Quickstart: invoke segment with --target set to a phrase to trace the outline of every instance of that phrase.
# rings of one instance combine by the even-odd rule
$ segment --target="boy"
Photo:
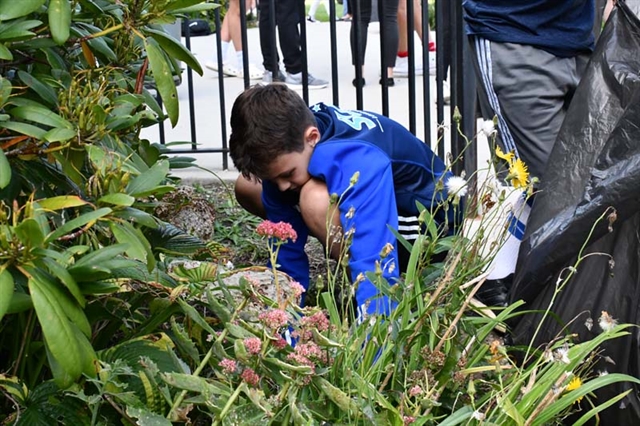
[[[341,250],[340,237],[349,238],[349,269],[352,282],[359,282],[355,294],[359,315],[390,312],[394,305],[384,297],[379,297],[379,291],[366,277],[366,272],[374,272],[378,261],[383,277],[392,285],[398,278],[400,269],[406,265],[408,253],[398,255],[397,240],[389,227],[398,230],[408,240],[415,240],[420,230],[416,201],[431,209],[439,225],[454,230],[454,213],[437,207],[447,196],[446,191],[436,189],[436,183],[441,180],[440,189],[450,175],[442,161],[421,141],[399,124],[386,117],[363,111],[346,111],[320,103],[309,108],[297,93],[282,84],[250,87],[235,100],[231,116],[230,156],[241,174],[236,183],[236,196],[240,204],[250,212],[275,222],[289,222],[297,232],[298,240],[281,246],[278,261],[282,269],[308,289],[309,267],[304,248],[308,235],[316,236],[322,244],[329,244],[331,256],[338,259]],[[327,239],[327,215],[331,207],[331,194],[338,194],[338,210],[331,216],[330,240]],[[392,247],[391,251],[381,261],[381,252]]]

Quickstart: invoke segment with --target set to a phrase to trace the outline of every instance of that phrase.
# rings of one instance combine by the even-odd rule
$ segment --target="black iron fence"
[[[418,47],[414,41],[414,13],[422,13],[422,33],[426,41],[429,31],[429,9],[426,2],[419,10],[414,10],[413,0],[399,0],[406,2],[409,61],[408,94],[406,101],[408,109],[407,128],[416,135],[418,120],[422,120],[423,135],[417,135],[431,144],[434,106],[438,156],[445,157],[445,146],[449,147],[452,158],[461,159],[453,164],[454,172],[459,175],[463,170],[471,177],[477,166],[477,153],[474,144],[466,143],[475,135],[476,112],[476,95],[475,76],[466,38],[464,34],[461,1],[436,0],[435,5],[436,60],[435,103],[431,102],[428,43],[424,42]],[[218,71],[220,142],[218,147],[201,147],[197,139],[196,109],[193,70],[186,68],[186,81],[188,97],[188,115],[191,141],[189,148],[170,149],[177,154],[213,153],[221,155],[222,169],[229,169],[227,139],[228,141],[227,105],[234,101],[226,98],[220,30],[215,37]],[[333,0],[329,0],[329,42],[331,46],[330,65],[332,103],[339,107],[341,103],[341,94],[338,82],[341,78],[362,77],[362,65],[357,50],[363,48],[359,43],[355,44],[354,66],[339,68],[337,59],[338,43],[336,24],[336,6]],[[302,97],[309,104],[307,32],[306,13],[304,0],[297,0],[303,60],[303,78]],[[381,99],[381,113],[388,116],[390,107],[389,87],[385,79],[381,79],[380,93]],[[383,36],[385,23],[383,10],[385,2],[398,0],[377,0],[378,18],[380,22],[380,48],[383,53],[386,41]],[[357,32],[362,0],[349,0],[349,8],[352,15],[352,30]],[[242,45],[248,46],[245,0],[240,0]],[[276,1],[270,1],[270,40],[276,44]],[[248,55],[246,47],[243,52],[243,72],[245,89],[251,85]],[[355,93],[356,109],[370,109],[365,105],[362,86],[351,87]],[[190,24],[186,22],[184,38],[186,47],[191,50]],[[450,107],[445,105],[444,80],[448,80],[450,87]],[[421,56],[423,73],[420,77],[415,72],[415,57]],[[220,9],[215,9],[215,28],[221,28]],[[166,143],[164,124],[160,124],[159,133],[160,143]],[[422,108],[417,108],[418,86],[422,87]],[[380,70],[383,77],[387,66],[381,53]],[[451,123],[451,132],[444,132],[444,123]],[[373,47],[374,37],[370,37],[369,45]],[[274,63],[272,69],[278,70],[278,64]],[[181,109],[181,117],[186,112]],[[418,110],[423,113],[418,117]],[[416,55],[421,50],[422,55]]]

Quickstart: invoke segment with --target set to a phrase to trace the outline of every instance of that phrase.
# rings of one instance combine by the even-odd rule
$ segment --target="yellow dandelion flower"
[[[511,151],[505,154],[501,149],[499,146],[497,146],[495,152],[498,157],[506,161],[510,162],[514,159],[515,155],[513,151]]]
[[[507,177],[515,188],[524,188],[527,186],[529,179],[529,175],[526,164],[520,159],[516,159],[516,160],[512,162],[509,168],[509,174]]]
[[[582,381],[579,376],[574,376],[567,386],[565,390],[567,392],[569,392],[577,389],[581,387],[582,385]],[[576,399],[576,403],[581,401],[583,397],[581,396]]]

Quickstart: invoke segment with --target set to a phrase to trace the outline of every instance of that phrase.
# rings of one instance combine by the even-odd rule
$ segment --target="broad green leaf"
[[[88,204],[88,202],[77,196],[73,195],[65,195],[38,200],[38,205],[42,208],[48,210],[60,210],[66,208],[77,207],[82,206]]]
[[[196,309],[181,299],[178,299],[178,302],[184,313],[203,329],[208,333],[215,336],[216,333]]]
[[[167,12],[192,6],[198,4],[202,2],[202,0],[176,0],[169,2],[165,9]]]
[[[79,0],[79,2],[82,6],[83,10],[86,10],[96,15],[100,15],[104,13],[104,10],[97,4],[92,0]]]
[[[0,76],[0,108],[4,107],[5,104],[9,101],[11,94],[12,89],[12,85],[10,81],[7,79]],[[4,46],[1,43],[0,46]]]
[[[67,317],[71,320],[86,337],[91,337],[91,327],[84,312],[80,306],[59,286],[54,276],[51,275],[43,269],[29,269],[30,276],[44,285],[46,285],[48,293],[55,297],[57,301],[62,308]]]
[[[91,252],[78,260],[69,270],[85,266],[96,266],[109,260],[113,259],[117,256],[125,252],[127,248],[127,244],[115,244],[113,245],[107,246]]]
[[[0,272],[0,322],[8,311],[11,304],[14,292],[14,281],[11,273],[5,269]]]
[[[98,201],[100,203],[110,204],[118,206],[128,206],[126,207],[132,206],[135,201],[135,198],[127,194],[121,193],[111,193],[113,194],[108,194],[100,198]]]
[[[65,223],[65,224],[58,228],[47,237],[46,242],[50,242],[55,240],[64,235],[69,233],[75,229],[86,225],[96,221],[101,218],[111,213],[113,211],[109,208],[102,208],[82,215]]]
[[[8,129],[20,134],[32,137],[38,140],[44,140],[44,137],[47,131],[39,127],[29,124],[20,122],[10,121],[4,121],[0,123],[0,127]]]
[[[219,4],[207,3],[203,3],[195,5],[174,10],[172,14],[196,14],[200,12],[203,12],[216,9],[220,6]]]
[[[5,155],[3,150],[0,147],[0,189],[4,189],[9,183],[11,179],[11,173],[12,175],[11,167],[8,160]]]
[[[38,20],[18,20],[12,22],[3,24],[0,28],[0,41],[4,41],[13,40],[31,37],[36,35],[29,29],[37,27],[43,23]]]
[[[14,293],[8,308],[7,313],[11,314],[23,312],[34,307],[30,296],[25,293],[15,292]]]
[[[48,11],[49,25],[52,37],[55,42],[60,45],[64,44],[69,37],[69,33],[71,18],[71,9],[69,0],[50,0]]]
[[[68,121],[49,109],[48,108],[31,106],[24,106],[11,109],[9,113],[15,117],[52,127],[57,128],[73,129],[73,125]]]
[[[110,222],[110,228],[113,233],[115,238],[119,243],[128,245],[126,252],[127,255],[132,258],[147,264],[149,273],[155,268],[155,259],[153,256],[149,242],[140,231],[127,222],[115,223],[117,222]]]
[[[31,88],[34,92],[40,96],[40,98],[48,104],[48,106],[57,106],[58,102],[57,94],[51,86],[43,83],[30,74],[24,71],[18,71],[18,75],[21,81]]]
[[[129,194],[133,196],[137,196],[153,189],[166,179],[169,172],[169,162],[166,160],[161,160],[155,164],[148,170],[142,173],[130,181],[126,189]]]
[[[150,38],[146,38],[144,42],[151,71],[158,91],[163,101],[172,126],[176,126],[178,120],[179,110],[178,96],[172,73],[170,64],[158,45],[155,39]]]
[[[0,42],[0,59],[4,60],[9,61],[13,60],[13,56],[11,52],[4,44]]]
[[[130,207],[128,207],[121,210],[114,211],[114,216],[129,220],[133,222],[138,223],[149,228],[154,229],[158,227],[158,223],[153,215],[138,209]]]
[[[77,136],[76,131],[70,129],[64,128],[56,128],[48,131],[43,135],[43,139],[49,142],[61,142],[69,140]]]
[[[16,234],[25,247],[30,248],[40,247],[44,241],[44,232],[39,222],[34,218],[29,218],[22,221],[15,229]]]
[[[0,0],[0,22],[25,16],[35,11],[43,5],[47,0]]]
[[[146,409],[142,408],[135,408],[131,406],[127,406],[127,415],[137,419],[136,424],[142,426],[172,426],[172,422],[160,415]]]
[[[76,335],[72,328],[73,327],[56,295],[52,293],[50,283],[42,282],[37,276],[33,276],[27,281],[33,302],[48,348],[64,373],[74,380],[80,377],[82,372],[83,357],[81,353],[81,348]]]
[[[116,152],[107,150],[106,148],[93,145],[86,145],[85,148],[89,156],[90,161],[94,164],[95,167],[102,169],[107,165],[111,164],[115,161],[120,164],[123,171],[137,175],[141,172],[135,165]]]
[[[183,44],[166,33],[161,31],[151,29],[147,29],[146,32],[151,33],[153,38],[157,41],[161,48],[170,56],[185,63],[201,76],[204,74],[201,66],[195,57]]]
[[[86,301],[78,285],[74,279],[65,267],[51,258],[44,258],[43,261],[51,273],[59,279],[65,286],[73,296],[80,306],[84,308]]]

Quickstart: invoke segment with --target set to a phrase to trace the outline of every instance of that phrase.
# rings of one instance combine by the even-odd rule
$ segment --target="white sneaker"
[[[300,89],[303,87],[302,76],[302,72],[295,74],[287,73],[285,80],[285,84],[287,84],[290,88],[295,89]],[[315,89],[320,89],[324,88],[328,86],[328,82],[324,80],[315,77],[308,73],[308,89],[312,90]]]
[[[218,70],[218,65],[217,61],[208,61],[205,63],[205,67],[213,71],[217,72]]]
[[[396,65],[393,69],[393,77],[405,78],[409,76],[409,65],[407,57],[396,57]],[[416,61],[415,66],[415,75],[419,76],[423,75],[423,70],[421,62]]]

